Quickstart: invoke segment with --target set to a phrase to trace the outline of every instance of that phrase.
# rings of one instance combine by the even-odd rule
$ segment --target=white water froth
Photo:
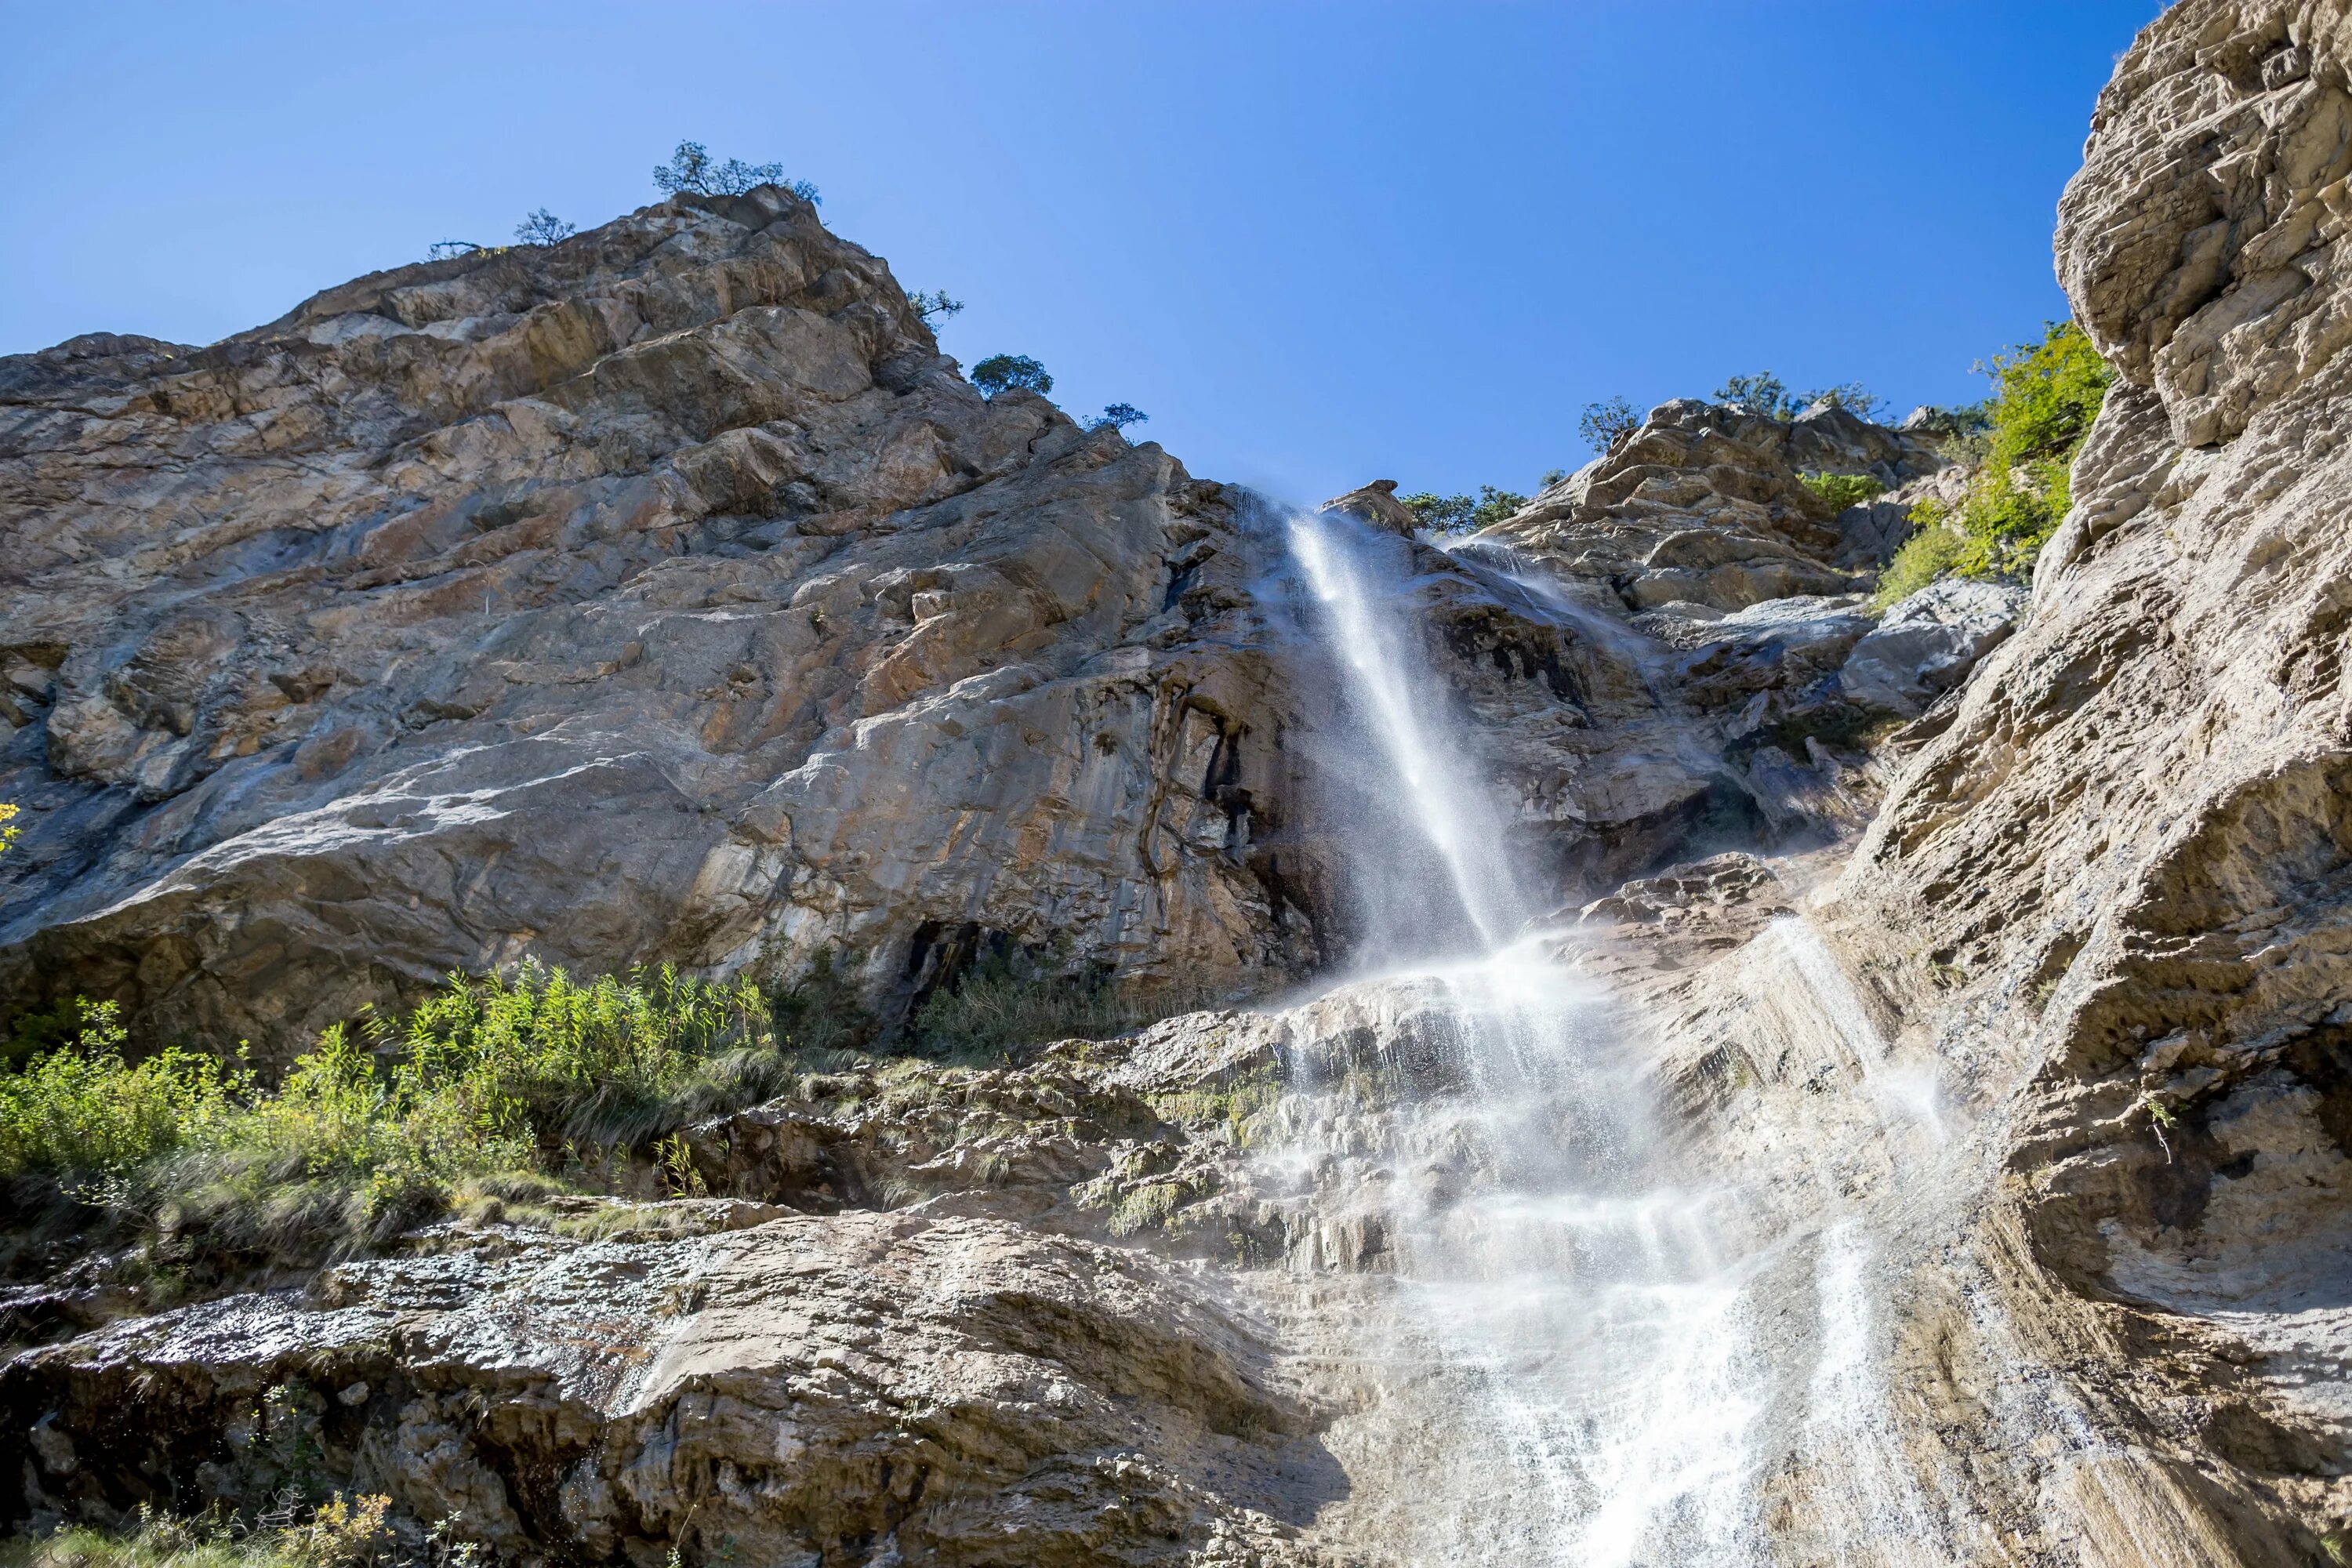
[[[1341,517],[1294,518],[1291,550],[1313,593],[1318,626],[1422,845],[1356,844],[1369,876],[1412,847],[1433,856],[1482,942],[1476,957],[1391,966],[1312,1004],[1265,1173],[1276,1188],[1312,1201],[1320,1232],[1295,1265],[1384,1273],[1393,1291],[1354,1329],[1382,1401],[1360,1418],[1360,1447],[1394,1453],[1392,1495],[1355,1500],[1359,1532],[1409,1562],[1551,1563],[1609,1568],[1776,1562],[1764,1511],[1793,1451],[1813,1456],[1807,1538],[1830,1562],[1933,1563],[1942,1530],[1887,1416],[1885,1332],[1873,1310],[1874,1242],[1860,1216],[1826,1211],[1792,1226],[1738,1184],[1693,1175],[1661,1134],[1637,1048],[1638,1024],[1563,960],[1573,941],[1522,931],[1525,903],[1507,847],[1506,814],[1479,775],[1467,737],[1453,731],[1403,595],[1408,547]],[[1846,1068],[1856,1089],[1940,1137],[1935,1087],[1895,1071],[1866,1006],[1810,926],[1779,921],[1743,956],[1787,1023]]]

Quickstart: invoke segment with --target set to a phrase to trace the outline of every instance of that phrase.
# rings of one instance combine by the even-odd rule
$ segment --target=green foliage
[[[972,367],[970,377],[971,384],[988,396],[992,397],[1006,390],[1019,388],[1045,395],[1052,391],[1053,379],[1039,361],[1024,355],[996,354],[982,360]]]
[[[388,1559],[394,1542],[386,1524],[390,1500],[378,1494],[351,1500],[339,1492],[312,1510],[307,1523],[261,1522],[257,1527],[217,1510],[192,1519],[174,1519],[141,1505],[135,1526],[127,1533],[112,1534],[85,1526],[71,1526],[45,1536],[15,1540],[0,1546],[0,1568],[357,1568]]]
[[[770,1006],[756,986],[698,982],[668,969],[587,983],[528,963],[510,979],[453,980],[402,1021],[371,1018],[357,1037],[337,1025],[269,1090],[244,1066],[177,1047],[129,1062],[112,1003],[82,1004],[79,1036],[0,1079],[0,1176],[47,1174],[67,1191],[170,1237],[197,1236],[227,1249],[297,1252],[383,1238],[441,1207],[462,1184],[508,1173],[602,1172],[636,1161],[661,1163],[656,1146],[687,1122],[765,1099],[792,1079],[795,1062],[775,1037]]]
[[[1799,474],[1800,482],[1836,511],[1870,501],[1885,492],[1885,487],[1872,476],[1825,472],[1807,472]]]
[[[1433,492],[1420,492],[1398,497],[1399,501],[1412,512],[1418,526],[1439,531],[1475,531],[1508,519],[1527,505],[1528,497],[1484,484],[1476,499],[1462,494],[1443,497]]]
[[[21,829],[14,821],[21,810],[15,804],[0,802],[0,852],[4,852],[13,846]]]
[[[1716,401],[1742,408],[1752,414],[1784,421],[1794,419],[1814,404],[1824,402],[1832,406],[1843,408],[1864,419],[1874,418],[1882,401],[1859,383],[1843,384],[1811,391],[1791,393],[1782,380],[1767,370],[1752,375],[1732,375],[1714,394]]]
[[[1641,416],[1624,397],[1618,395],[1586,405],[1579,420],[1579,432],[1589,447],[1597,452],[1606,451],[1620,438],[1639,427]]]
[[[1820,402],[1845,410],[1864,420],[1874,420],[1884,402],[1860,383],[1848,383],[1797,395],[1798,413]]]
[[[935,319],[941,321],[951,318],[965,309],[964,303],[950,297],[942,290],[924,292],[919,290],[909,297],[909,302],[928,323]]]
[[[1898,550],[1879,580],[1872,603],[1882,611],[1955,569],[1962,542],[1956,530],[1949,525],[1943,510],[1930,500],[1915,504],[1910,515],[1916,531]]]
[[[1125,403],[1116,403],[1106,406],[1100,416],[1087,422],[1087,429],[1098,429],[1108,426],[1122,430],[1133,424],[1148,422],[1150,416],[1132,405]]]
[[[1955,410],[1955,430],[1946,448],[1978,464],[1966,494],[1955,509],[1924,502],[1912,512],[1919,530],[1882,578],[1877,596],[1887,604],[1947,571],[1979,577],[2024,575],[2071,506],[2070,467],[2113,379],[2111,371],[2074,322],[2053,323],[2038,342],[2019,345],[1979,370],[1994,378],[1994,395],[1982,408],[1980,431],[1965,428],[1975,410]]]
[[[0,1177],[36,1172],[94,1176],[121,1174],[176,1148],[216,1124],[248,1080],[216,1058],[173,1047],[133,1065],[125,1061],[116,1005],[108,1001],[85,1007],[85,1022],[72,1046],[32,1058],[22,1070],[0,1079]]]
[[[703,143],[684,140],[677,146],[669,162],[653,169],[654,183],[667,195],[709,195],[745,194],[761,184],[774,184],[814,205],[822,204],[816,186],[803,180],[785,180],[781,163],[751,164],[731,157],[723,163],[714,163]]]
[[[1804,406],[1791,396],[1783,380],[1766,370],[1752,375],[1732,375],[1713,394],[1717,402],[1739,407],[1760,416],[1780,419],[1792,418]]]
[[[515,237],[519,244],[529,246],[552,246],[568,238],[577,232],[576,225],[562,220],[543,207],[532,211],[516,228]]]

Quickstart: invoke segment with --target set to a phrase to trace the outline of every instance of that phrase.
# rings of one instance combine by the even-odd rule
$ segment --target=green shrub
[[[1463,494],[1443,496],[1431,492],[1419,492],[1397,498],[1413,515],[1418,526],[1440,531],[1474,531],[1509,519],[1527,504],[1528,497],[1484,484],[1477,499]]]
[[[1811,391],[1791,393],[1781,379],[1767,370],[1751,375],[1732,375],[1714,393],[1715,401],[1744,409],[1749,413],[1782,421],[1793,420],[1816,403],[1823,402],[1844,409],[1865,420],[1874,418],[1882,401],[1859,383],[1843,384]]]
[[[355,1568],[391,1558],[394,1542],[387,1523],[390,1500],[381,1494],[351,1499],[339,1492],[316,1508],[306,1524],[243,1521],[218,1510],[189,1520],[160,1514],[142,1502],[131,1531],[119,1535],[76,1524],[50,1534],[0,1542],[0,1568]]]
[[[785,180],[781,163],[750,164],[733,157],[721,163],[714,163],[704,144],[684,140],[676,147],[670,161],[653,171],[654,183],[666,195],[743,195],[761,184],[774,184],[814,205],[822,205],[816,186],[804,180]]]
[[[1866,475],[1820,472],[1799,474],[1800,482],[1836,511],[1870,501],[1885,492],[1885,487],[1873,477]]]
[[[1882,581],[1878,597],[1892,603],[1896,568],[1916,589],[1927,564],[1975,577],[2022,577],[2071,506],[2070,467],[2097,413],[2114,374],[2074,322],[2053,323],[2040,341],[2020,345],[1979,369],[1994,378],[1995,393],[1983,408],[1983,429],[1956,435],[1957,456],[1979,464],[1966,494],[1949,513],[1926,503],[1913,513],[1921,529]]]
[[[47,1174],[67,1192],[163,1234],[235,1250],[297,1252],[383,1239],[446,1205],[455,1187],[492,1176],[648,1169],[659,1141],[691,1121],[768,1098],[793,1079],[798,1059],[774,1035],[768,1002],[751,983],[712,984],[680,976],[672,969],[576,983],[562,971],[527,964],[511,978],[453,979],[403,1020],[371,1018],[359,1034],[334,1026],[268,1089],[244,1066],[175,1047],[131,1063],[112,1004],[82,1005],[79,1036],[0,1079],[0,1176]]]
[[[1579,433],[1593,451],[1603,453],[1622,437],[1638,428],[1642,416],[1623,396],[1618,395],[1586,405],[1579,420]]]
[[[110,1002],[86,1006],[83,1026],[73,1044],[34,1058],[19,1071],[0,1079],[0,1177],[38,1173],[90,1177],[121,1174],[169,1152],[218,1123],[249,1078],[215,1058],[173,1047],[132,1065],[125,1061],[115,1005]]]
[[[1043,395],[1051,393],[1054,382],[1041,363],[1026,355],[996,354],[982,360],[973,366],[970,377],[971,384],[987,396],[992,397],[1006,390],[1018,388],[1032,391]]]
[[[1930,500],[1914,506],[1911,516],[1916,531],[1897,551],[1879,580],[1873,600],[1874,606],[1882,611],[1955,569],[1964,542],[1942,509]]]

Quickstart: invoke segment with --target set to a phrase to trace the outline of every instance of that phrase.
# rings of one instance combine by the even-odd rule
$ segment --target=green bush
[[[1412,511],[1419,526],[1440,531],[1474,531],[1509,519],[1527,504],[1528,497],[1484,484],[1477,499],[1463,494],[1443,496],[1428,491],[1399,496],[1400,502]]]
[[[171,1152],[218,1124],[248,1083],[248,1075],[213,1058],[173,1047],[132,1065],[121,1054],[124,1037],[113,1003],[87,1006],[79,1037],[69,1046],[33,1058],[22,1070],[0,1079],[0,1177],[38,1173],[89,1176],[119,1175]]]
[[[1586,405],[1579,420],[1579,433],[1594,452],[1605,452],[1622,437],[1638,428],[1642,416],[1623,396],[1618,395]]]
[[[1054,382],[1041,363],[1026,355],[995,354],[982,360],[973,366],[970,377],[971,384],[987,396],[992,397],[1004,391],[1016,388],[1029,390],[1043,395],[1051,393]]]
[[[160,1514],[142,1502],[130,1531],[118,1535],[81,1525],[0,1543],[0,1568],[354,1568],[392,1559],[394,1542],[387,1523],[390,1500],[379,1494],[351,1499],[339,1492],[312,1510],[309,1522],[298,1524],[242,1521],[219,1510],[188,1520]]]
[[[684,140],[676,147],[670,161],[653,171],[654,183],[666,195],[742,195],[762,184],[774,184],[814,205],[822,203],[816,187],[805,180],[785,180],[781,163],[751,164],[731,157],[723,163],[715,163],[704,144]]]
[[[1880,578],[1873,600],[1874,607],[1882,611],[1955,569],[1963,541],[1933,502],[1921,502],[1910,513],[1916,531],[1899,548]]]
[[[1860,383],[1849,383],[1810,391],[1791,393],[1781,379],[1767,370],[1751,375],[1732,375],[1713,394],[1716,402],[1742,408],[1752,414],[1783,421],[1793,420],[1818,401],[1841,407],[1865,420],[1874,418],[1882,401]]]
[[[1947,570],[1975,577],[2024,576],[2071,506],[2070,468],[2114,375],[2077,325],[2068,321],[2048,326],[2042,339],[1995,356],[1989,370],[1996,390],[1983,408],[1984,429],[1956,437],[1957,456],[1979,464],[1966,494],[1953,510],[1923,501],[1912,513],[1918,531],[1881,581],[1878,597],[1892,603],[1898,568],[1914,589]],[[1918,576],[1932,561],[1937,568],[1926,580]]]
[[[701,983],[667,969],[583,983],[529,963],[509,979],[457,977],[401,1021],[373,1018],[357,1033],[334,1026],[268,1089],[244,1066],[177,1047],[129,1062],[112,1003],[82,1005],[79,1036],[0,1079],[0,1176],[48,1175],[66,1192],[172,1237],[200,1237],[215,1247],[285,1252],[381,1239],[443,1205],[458,1184],[485,1178],[609,1171],[651,1160],[657,1142],[688,1122],[768,1098],[794,1078],[797,1058],[775,1037],[769,1004],[753,984]]]
[[[1800,482],[1836,511],[1870,501],[1885,492],[1885,487],[1872,476],[1821,472],[1799,474]]]

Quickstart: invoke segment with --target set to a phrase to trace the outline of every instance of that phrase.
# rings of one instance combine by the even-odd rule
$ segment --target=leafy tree
[[[1731,375],[1714,394],[1715,400],[1767,418],[1789,419],[1802,408],[1791,396],[1784,382],[1767,370],[1752,375]]]
[[[964,303],[952,299],[943,291],[917,292],[909,296],[909,302],[928,323],[935,318],[943,321],[952,317],[965,309]]]
[[[996,354],[984,359],[973,366],[970,374],[971,383],[988,396],[992,397],[1006,390],[1019,388],[1045,395],[1052,391],[1053,380],[1040,362],[1024,355]]]
[[[1874,419],[1884,402],[1860,383],[1850,383],[1797,395],[1800,410],[1825,402],[1833,407],[1842,408],[1866,421]]]
[[[1527,497],[1484,484],[1476,499],[1465,494],[1441,496],[1430,491],[1400,496],[1398,500],[1413,514],[1418,526],[1438,531],[1475,531],[1507,519],[1527,504]]]
[[[654,184],[667,195],[729,195],[744,194],[761,184],[775,184],[816,205],[822,203],[815,185],[804,180],[785,180],[781,163],[751,164],[731,157],[723,163],[715,163],[703,143],[682,140],[667,163],[656,166],[653,172]]]
[[[1106,406],[1101,415],[1088,422],[1087,428],[1097,429],[1108,426],[1123,430],[1129,425],[1149,421],[1150,416],[1127,403],[1116,403]]]
[[[515,230],[516,240],[520,244],[531,246],[551,246],[560,243],[577,232],[576,226],[559,218],[543,207],[532,211]]]
[[[1594,451],[1605,451],[1621,437],[1639,427],[1640,416],[1628,401],[1621,395],[1587,404],[1579,423],[1579,433]]]
[[[1465,528],[1476,503],[1468,495],[1442,496],[1434,492],[1415,492],[1397,497],[1398,500],[1412,512],[1418,526],[1438,531],[1456,531]]]

